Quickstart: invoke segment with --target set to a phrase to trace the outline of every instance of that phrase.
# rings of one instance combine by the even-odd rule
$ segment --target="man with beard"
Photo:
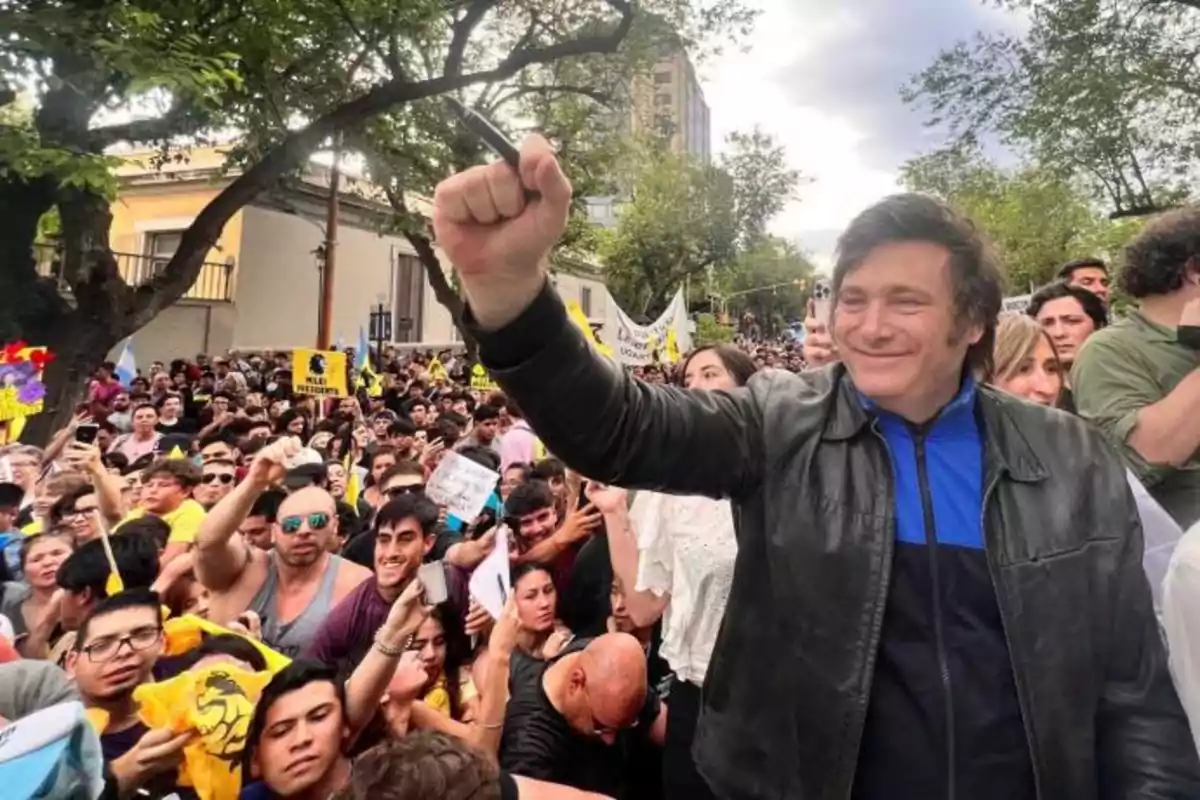
[[[338,668],[339,674],[346,674],[371,648],[375,632],[382,624],[400,593],[414,577],[425,556],[434,545],[439,511],[437,505],[422,494],[410,492],[386,502],[379,511],[375,522],[374,549],[374,576],[363,582],[330,612],[306,651],[307,657]]]
[[[271,530],[273,549],[269,552],[250,545],[238,531],[261,494],[284,478],[286,464],[302,449],[298,440],[286,437],[266,447],[256,455],[244,480],[209,512],[196,536],[195,568],[198,580],[211,592],[210,618],[225,625],[247,610],[254,610],[262,620],[263,640],[273,648],[293,657],[308,647],[326,614],[370,575],[370,571],[329,552],[329,541],[338,535],[335,499],[324,489],[309,486],[290,494],[281,504]]]

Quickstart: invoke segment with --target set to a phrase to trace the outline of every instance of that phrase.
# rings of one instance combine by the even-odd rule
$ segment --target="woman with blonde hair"
[[[1033,318],[1023,315],[1011,315],[1002,318],[997,328],[992,367],[984,382],[1035,404],[1057,407],[1062,396],[1065,381],[1061,362],[1054,344],[1047,333]]]

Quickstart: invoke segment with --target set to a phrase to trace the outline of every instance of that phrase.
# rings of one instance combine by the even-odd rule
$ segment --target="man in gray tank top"
[[[289,438],[274,442],[256,455],[243,482],[211,509],[197,533],[195,557],[196,578],[211,592],[210,619],[225,625],[250,609],[261,617],[264,642],[288,656],[296,656],[308,646],[329,610],[371,575],[370,571],[329,552],[336,539],[338,523],[334,498],[325,490],[308,486],[289,495],[281,505],[271,532],[273,548],[267,552],[251,546],[237,530],[262,492],[281,481],[288,461],[300,450],[299,440]]]

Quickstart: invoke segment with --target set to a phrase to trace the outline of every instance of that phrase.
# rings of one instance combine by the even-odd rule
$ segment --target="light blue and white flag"
[[[120,356],[115,366],[115,373],[121,386],[127,389],[129,389],[133,380],[137,377],[137,367],[132,345],[132,337],[126,339]]]

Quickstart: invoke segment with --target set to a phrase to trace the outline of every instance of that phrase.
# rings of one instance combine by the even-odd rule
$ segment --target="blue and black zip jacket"
[[[968,379],[957,397],[931,422],[919,427],[862,401],[876,417],[891,458],[894,476],[896,537],[890,586],[853,791],[855,800],[1032,800],[1036,797],[1030,751],[1022,720],[1009,652],[984,547],[983,516],[984,444],[976,411],[976,385]]]

